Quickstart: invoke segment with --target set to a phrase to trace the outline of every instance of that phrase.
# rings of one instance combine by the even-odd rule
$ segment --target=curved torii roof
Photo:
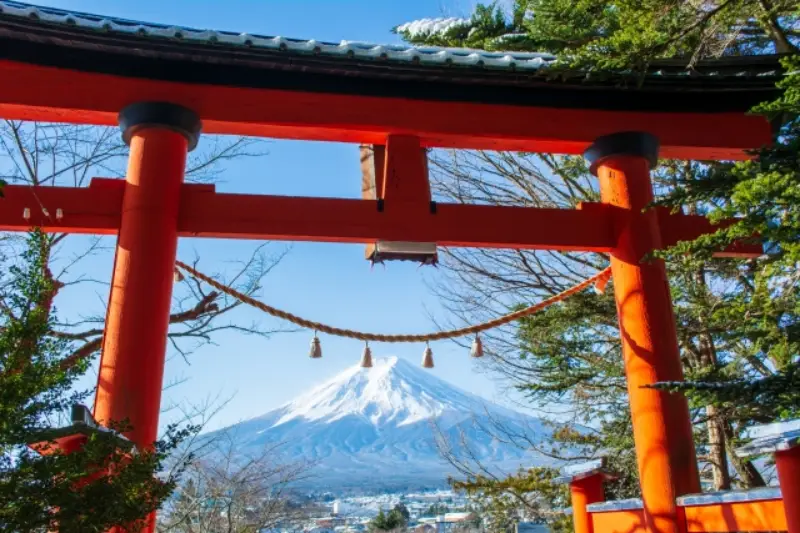
[[[597,136],[623,130],[647,130],[661,138],[665,156],[692,158],[741,158],[744,150],[769,142],[769,127],[763,119],[744,115],[755,104],[773,97],[781,74],[776,56],[732,57],[698,64],[691,72],[675,61],[656,62],[644,76],[587,77],[582,73],[552,75],[550,54],[372,44],[347,41],[333,43],[171,26],[33,6],[9,0],[0,0],[0,117],[115,125],[117,112],[127,104],[145,99],[172,101],[197,110],[209,132],[380,144],[388,133],[417,134],[423,145],[579,153]]]

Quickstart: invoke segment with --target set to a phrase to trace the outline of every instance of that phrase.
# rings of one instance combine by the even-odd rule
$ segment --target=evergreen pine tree
[[[179,431],[172,427],[164,440],[156,442],[152,449],[133,450],[115,431],[92,431],[82,449],[68,454],[58,451],[54,445],[43,455],[31,449],[27,444],[51,441],[54,427],[71,406],[86,399],[89,394],[73,391],[76,382],[88,369],[88,360],[68,360],[71,346],[66,339],[53,335],[52,328],[55,322],[52,300],[54,289],[52,278],[45,274],[50,238],[38,232],[30,234],[27,248],[17,265],[6,260],[0,295],[2,306],[0,313],[0,531],[58,532],[102,532],[121,524],[135,531],[139,519],[156,509],[172,490],[176,480],[172,475],[157,477],[167,456],[191,428]],[[125,430],[124,421],[120,421],[113,429]]]
[[[796,271],[800,226],[798,137],[800,108],[800,64],[798,46],[800,12],[795,1],[750,2],[745,0],[693,3],[664,0],[624,1],[516,0],[508,11],[495,4],[478,7],[469,20],[437,33],[412,33],[409,25],[395,30],[410,43],[552,53],[559,61],[547,70],[550,76],[578,71],[592,81],[615,75],[641,77],[654,59],[669,58],[683,60],[688,70],[699,60],[729,55],[780,53],[787,75],[781,85],[784,94],[778,101],[765,103],[757,109],[783,124],[774,146],[761,151],[757,160],[738,164],[662,161],[654,176],[661,203],[718,220],[738,216],[741,222],[712,235],[661,253],[667,259],[687,383],[663,385],[690,394],[696,421],[706,427],[697,433],[703,461],[710,465],[716,489],[731,487],[727,461],[732,461],[738,483],[747,487],[764,483],[754,466],[731,453],[749,424],[797,415],[800,396],[796,389],[798,290]],[[611,466],[624,475],[609,490],[610,496],[625,497],[638,493],[633,447],[613,298],[583,294],[524,320],[516,331],[499,339],[493,350],[493,368],[510,379],[536,405],[557,404],[568,407],[576,416],[556,429],[549,452],[556,453],[567,444],[583,455],[609,454]],[[432,166],[439,194],[456,201],[485,201],[508,205],[575,207],[578,201],[597,201],[597,191],[580,158],[480,153],[468,155],[436,155]],[[445,261],[464,297],[452,307],[475,309],[475,301],[528,304],[531,297],[551,295],[603,263],[601,258],[584,254],[486,252],[478,254],[447,250]],[[769,243],[770,257],[747,261],[709,259],[711,251],[738,239],[748,239],[755,235]],[[459,486],[466,489],[510,495],[526,485],[525,475],[491,483],[474,476]],[[593,424],[593,432],[579,431],[581,423]]]
[[[410,519],[410,513],[408,509],[405,504],[401,502],[396,505],[393,509],[393,511],[397,512],[402,518],[404,524],[408,523]]]
[[[396,508],[385,514],[384,509],[380,509],[379,513],[369,524],[370,531],[392,531],[405,526],[406,522],[400,512]]]

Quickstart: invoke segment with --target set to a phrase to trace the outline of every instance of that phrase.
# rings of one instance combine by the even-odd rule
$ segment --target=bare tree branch
[[[124,177],[127,155],[127,149],[115,128],[13,121],[4,121],[0,126],[0,172],[9,182],[42,186],[65,185],[84,187],[93,176]],[[266,337],[281,329],[266,328],[259,323],[242,325],[235,320],[225,318],[238,307],[239,303],[217,293],[205,291],[199,284],[185,280],[176,287],[170,319],[170,342],[175,352],[186,358],[199,346],[213,342],[213,335],[224,330],[232,330]],[[211,182],[219,178],[228,162],[243,158],[259,157],[266,154],[266,142],[254,138],[206,136],[199,150],[190,153],[187,163],[187,181]],[[50,253],[51,263],[60,269],[55,277],[61,286],[74,290],[80,285],[88,283],[108,285],[108,281],[99,281],[78,273],[87,259],[111,251],[100,238],[92,239],[88,245],[77,250],[68,234],[51,235]],[[54,335],[76,342],[75,351],[68,361],[94,354],[101,348],[105,309],[83,317],[64,319],[58,324]],[[260,291],[261,281],[285,255],[286,249],[267,255],[267,243],[257,247],[250,257],[238,265],[228,281],[242,292],[252,295]],[[0,242],[8,256],[13,259],[17,238],[10,236]],[[69,257],[61,257],[60,250],[69,250]]]

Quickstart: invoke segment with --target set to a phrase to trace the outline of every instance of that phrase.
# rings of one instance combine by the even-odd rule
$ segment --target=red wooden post
[[[658,141],[650,134],[629,132],[599,138],[585,154],[599,178],[602,202],[621,208],[616,244],[612,252],[611,262],[623,350],[646,523],[649,531],[663,533],[679,533],[680,521],[675,501],[676,496],[700,491],[700,487],[688,405],[684,397],[641,387],[660,381],[678,381],[683,379],[668,283],[663,262],[659,260],[641,262],[647,254],[661,246],[657,216],[655,211],[642,211],[653,199],[650,170],[657,160]]]
[[[605,470],[605,459],[601,457],[585,463],[568,465],[562,468],[562,475],[553,480],[557,483],[568,483],[570,488],[572,507],[573,524],[575,533],[594,533],[593,521],[588,509],[588,505],[604,501],[604,481],[616,478]]]
[[[604,501],[604,488],[603,486],[606,475],[602,472],[597,473],[584,478],[573,480],[570,484],[574,531],[576,533],[593,533],[593,528],[592,519],[587,510],[587,505]]]
[[[125,435],[141,448],[151,447],[157,437],[158,423],[176,249],[180,192],[184,174],[187,151],[196,145],[200,128],[200,121],[192,111],[171,104],[143,103],[128,106],[119,115],[124,138],[131,145],[122,212],[95,403],[94,416],[101,424],[127,420],[133,429]],[[147,531],[154,531],[155,515],[150,515]]]
[[[800,446],[796,446],[787,450],[777,452],[774,454],[787,523],[789,533],[800,533]]]

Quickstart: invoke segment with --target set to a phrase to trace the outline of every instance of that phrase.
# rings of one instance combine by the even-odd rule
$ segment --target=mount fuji
[[[547,463],[548,459],[493,437],[486,429],[501,426],[510,434],[524,435],[533,440],[541,439],[548,433],[540,420],[491,403],[475,395],[462,390],[397,357],[376,359],[372,368],[351,367],[320,386],[263,415],[207,435],[212,438],[223,431],[234,444],[237,451],[243,454],[257,454],[266,447],[281,443],[282,460],[304,460],[312,463],[311,480],[315,486],[336,489],[386,490],[408,488],[431,488],[445,485],[447,476],[457,472],[441,457],[435,441],[442,437],[456,448],[456,453],[464,452],[465,443],[472,456],[499,473]]]

